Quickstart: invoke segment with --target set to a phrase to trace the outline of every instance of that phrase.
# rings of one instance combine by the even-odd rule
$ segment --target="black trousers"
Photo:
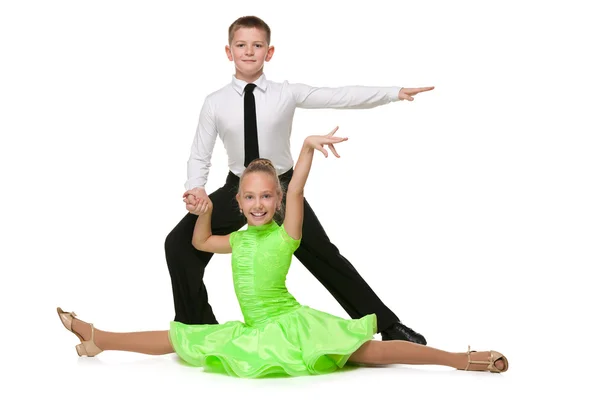
[[[314,212],[305,198],[304,205],[304,218],[301,243],[294,255],[327,289],[345,310],[351,318],[359,318],[372,313],[377,314],[378,332],[384,330],[400,319],[381,301],[348,260],[341,255],[336,246],[332,244]],[[189,212],[168,235],[165,241],[166,258],[171,279],[175,310],[175,321],[190,324],[214,324],[218,323],[209,303],[207,291],[203,281],[204,271],[213,254],[197,250],[192,246],[191,241],[197,216]],[[241,228],[246,222],[245,218],[240,212],[235,197],[238,190],[239,178],[230,172],[227,177],[225,185],[209,195],[213,204],[211,223],[213,234],[226,235]],[[290,170],[280,176],[281,184],[286,187],[294,173]]]

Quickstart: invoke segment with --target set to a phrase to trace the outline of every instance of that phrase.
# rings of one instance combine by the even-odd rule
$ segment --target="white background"
[[[226,1],[204,5],[199,1],[3,1],[0,10],[0,114],[1,228],[2,365],[10,371],[1,390],[32,394],[88,399],[133,396],[273,398],[343,397],[422,398],[522,398],[552,394],[589,399],[596,339],[597,280],[590,278],[600,265],[600,158],[597,42],[600,32],[593,10],[583,1],[306,1],[300,2]],[[75,312],[101,329],[117,331],[166,329],[174,314],[169,274],[164,255],[164,238],[186,213],[181,198],[186,177],[186,164],[203,98],[229,82],[234,69],[224,54],[228,27],[237,17],[253,13],[271,25],[275,55],[265,70],[267,78],[320,86],[363,85],[436,86],[411,102],[400,102],[369,110],[297,110],[291,144],[295,155],[305,135],[330,131],[336,124],[349,141],[338,147],[342,159],[317,157],[305,193],[333,241],[401,320],[426,336],[431,346],[453,351],[496,349],[508,355],[511,369],[504,375],[464,373],[440,367],[396,367],[353,370],[320,377],[267,380],[245,380],[212,375],[179,363],[176,357],[105,353],[93,359],[78,358],[73,348],[78,340],[63,329],[55,313],[56,305]],[[241,319],[232,288],[228,255],[215,256],[204,277],[218,320]],[[290,291],[304,304],[345,317],[345,312],[296,259],[288,278]],[[211,191],[221,186],[227,173],[225,153],[217,141],[208,187]]]

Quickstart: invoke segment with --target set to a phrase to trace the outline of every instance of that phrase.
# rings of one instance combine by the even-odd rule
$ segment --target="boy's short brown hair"
[[[258,17],[254,16],[244,16],[239,18],[231,24],[228,31],[229,35],[229,44],[231,44],[233,39],[234,33],[240,28],[256,28],[262,30],[266,33],[266,37],[267,45],[270,45],[271,32],[270,28],[267,23]]]

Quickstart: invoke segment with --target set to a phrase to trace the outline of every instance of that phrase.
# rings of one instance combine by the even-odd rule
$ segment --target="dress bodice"
[[[282,226],[273,221],[267,224],[259,226],[248,226],[247,230],[234,232],[230,235],[230,243],[232,247],[232,272],[235,291],[246,325],[259,325],[301,306],[288,291],[286,285],[286,279],[293,254],[301,241],[291,238]]]

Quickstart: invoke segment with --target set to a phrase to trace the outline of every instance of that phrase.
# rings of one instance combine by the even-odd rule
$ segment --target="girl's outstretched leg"
[[[468,366],[468,370],[479,371],[505,372],[508,368],[508,361],[503,355],[495,351],[458,353],[449,352],[405,341],[377,341],[371,340],[363,345],[350,357],[349,362],[354,363],[372,365],[401,364],[424,365],[440,365],[465,370]]]
[[[93,356],[102,351],[109,350],[127,351],[153,355],[162,355],[175,352],[169,340],[169,331],[153,331],[121,333],[107,332],[93,328],[91,324],[87,323],[76,318],[73,313],[64,312],[59,307],[58,313],[64,326],[78,337],[82,343],[77,349],[79,354]],[[93,342],[88,342],[93,337]]]

